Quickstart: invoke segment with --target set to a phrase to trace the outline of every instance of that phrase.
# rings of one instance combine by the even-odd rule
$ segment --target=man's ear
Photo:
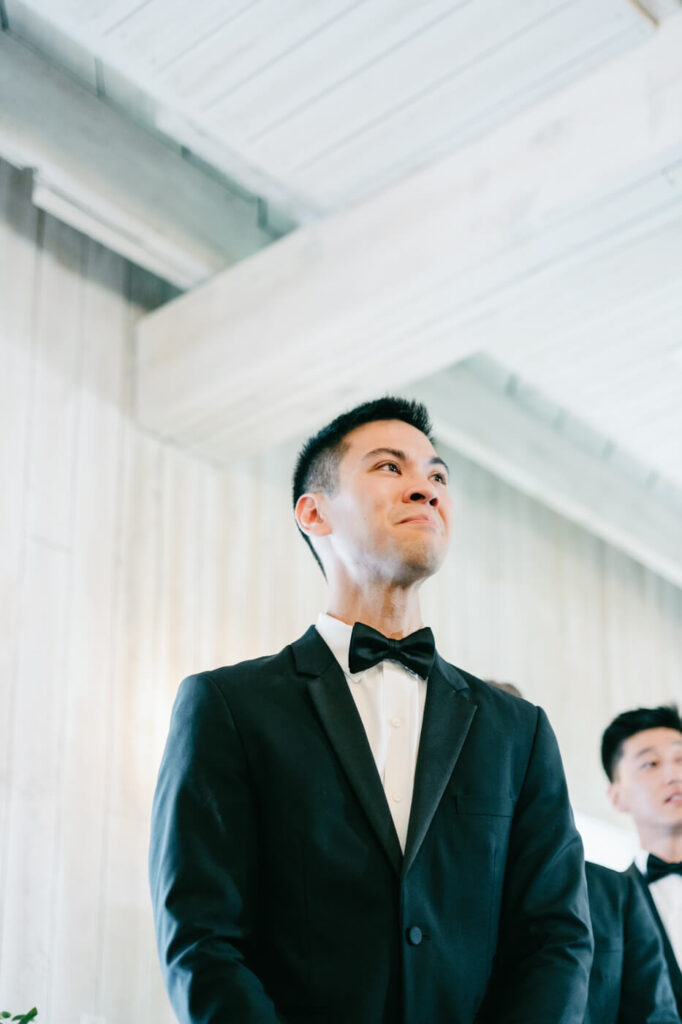
[[[300,528],[306,535],[319,537],[328,535],[331,531],[324,509],[324,496],[319,493],[308,493],[300,496],[296,504],[295,511],[296,520]]]
[[[614,780],[607,788],[607,794],[614,808],[619,811],[625,813],[629,813],[629,805],[625,794],[619,782]]]

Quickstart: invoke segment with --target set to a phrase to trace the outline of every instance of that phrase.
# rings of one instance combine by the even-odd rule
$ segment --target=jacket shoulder
[[[500,689],[493,683],[488,682],[458,667],[450,666],[464,682],[469,692],[469,696],[481,709],[486,715],[499,716],[508,722],[512,721],[523,727],[536,729],[539,715],[545,715],[541,708],[524,698]]]
[[[265,687],[276,685],[277,681],[291,676],[293,669],[293,661],[289,645],[277,653],[243,661],[233,664],[193,673],[183,679],[181,685],[182,689],[216,689],[224,693],[231,692],[240,688]]]

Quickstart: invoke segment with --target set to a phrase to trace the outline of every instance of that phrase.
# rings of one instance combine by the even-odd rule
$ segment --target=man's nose
[[[409,493],[409,500],[415,502],[422,502],[427,503],[435,507],[438,505],[439,499],[438,493],[434,484],[428,478],[420,481],[412,482]]]

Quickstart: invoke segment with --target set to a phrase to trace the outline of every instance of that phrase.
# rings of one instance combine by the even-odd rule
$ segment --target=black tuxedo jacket
[[[633,879],[603,866],[586,862],[586,875],[595,948],[589,986],[588,1007],[585,1024],[680,1024],[660,937],[642,892]]]
[[[178,692],[153,806],[150,872],[157,938],[166,983],[177,1016],[183,1024],[505,1024],[583,1024],[592,949],[581,844],[573,823],[557,744],[543,711],[463,673],[437,657],[429,678],[406,849],[403,856],[369,744],[342,670],[314,627],[277,655],[187,678]]]
[[[623,874],[633,879],[643,893],[658,929],[662,940],[664,952],[677,1004],[678,1013],[682,1018],[682,972],[681,967],[678,963],[667,933],[650,892],[645,878],[633,863]]]

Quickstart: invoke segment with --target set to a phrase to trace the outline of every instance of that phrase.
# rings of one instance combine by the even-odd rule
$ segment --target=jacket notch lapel
[[[419,746],[411,811],[403,863],[403,876],[408,872],[420,849],[456,763],[477,709],[476,705],[459,691],[467,688],[465,682],[452,666],[448,666],[437,656],[427,684],[427,694]]]

